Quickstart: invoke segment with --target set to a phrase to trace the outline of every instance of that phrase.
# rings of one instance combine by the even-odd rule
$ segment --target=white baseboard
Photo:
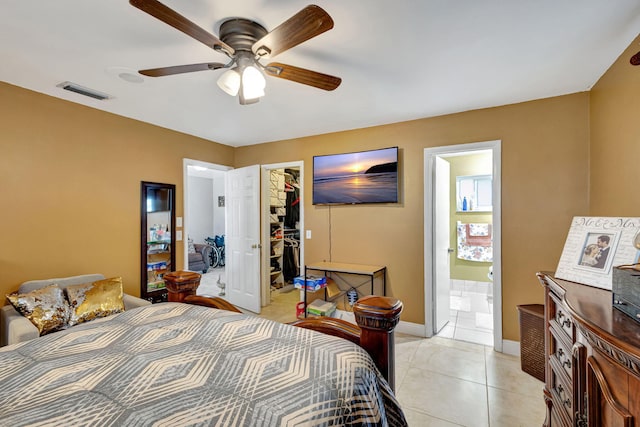
[[[411,323],[413,322],[400,321],[395,330],[395,332],[402,333],[414,336],[422,337],[426,337],[425,325],[421,324]],[[516,341],[508,340],[502,340],[502,351],[503,353],[515,356],[520,357],[520,342]]]
[[[421,324],[411,323],[413,322],[400,321],[396,327],[395,332],[421,337],[426,337],[425,325]]]
[[[520,356],[520,342],[516,341],[507,340],[503,340],[503,353],[504,353],[515,356]]]

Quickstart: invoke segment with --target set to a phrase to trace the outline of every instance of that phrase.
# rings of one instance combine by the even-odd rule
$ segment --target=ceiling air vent
[[[66,81],[57,85],[57,87],[83,95],[96,99],[101,100],[106,100],[112,98],[112,96],[97,91],[92,89],[87,88],[71,82]]]

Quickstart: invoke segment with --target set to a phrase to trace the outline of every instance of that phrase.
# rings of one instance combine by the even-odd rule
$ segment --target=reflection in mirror
[[[153,302],[167,301],[167,292],[164,280],[164,274],[175,270],[175,185],[146,182],[141,182],[141,297]]]

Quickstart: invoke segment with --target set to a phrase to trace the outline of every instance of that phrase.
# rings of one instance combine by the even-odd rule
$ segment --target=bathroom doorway
[[[500,259],[500,141],[485,142],[425,149],[425,323],[427,336],[434,335],[492,346],[498,351],[502,350]]]

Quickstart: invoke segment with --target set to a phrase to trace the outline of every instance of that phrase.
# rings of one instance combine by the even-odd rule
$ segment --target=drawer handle
[[[557,388],[556,388],[558,395],[562,401],[563,405],[570,409],[571,407],[571,401],[570,397],[565,397],[565,391],[562,385],[563,384],[558,384]]]
[[[565,366],[570,369],[571,367],[571,360],[568,356],[563,362],[563,359],[565,355],[565,353],[562,348],[558,348],[556,352],[556,355],[557,359],[561,362],[562,366]]]

